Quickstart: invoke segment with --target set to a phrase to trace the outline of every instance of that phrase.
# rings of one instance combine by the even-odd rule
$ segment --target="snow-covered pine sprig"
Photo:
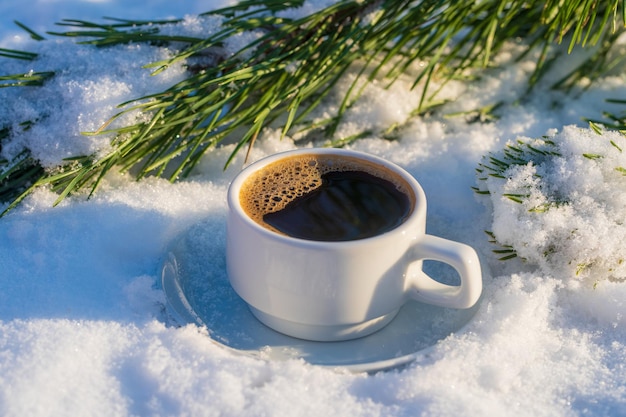
[[[285,135],[304,131],[324,136],[338,146],[358,138],[335,138],[336,127],[370,80],[380,80],[389,85],[406,73],[414,77],[414,86],[422,90],[422,99],[416,112],[424,111],[435,95],[433,84],[444,85],[445,81],[494,64],[494,56],[512,42],[524,45],[522,56],[538,50],[536,70],[530,80],[529,89],[557,59],[554,49],[562,42],[570,53],[575,46],[599,45],[588,59],[594,71],[585,66],[576,67],[563,81],[574,86],[582,74],[590,80],[614,64],[607,60],[612,40],[623,31],[626,20],[623,1],[567,0],[540,2],[489,0],[479,2],[390,0],[366,0],[327,2],[326,6],[307,15],[298,10],[305,0],[243,0],[233,5],[204,13],[203,17],[220,19],[220,29],[203,37],[179,36],[169,30],[177,20],[155,22],[118,19],[102,24],[69,19],[61,24],[77,29],[52,35],[79,38],[80,42],[102,47],[143,42],[173,48],[174,56],[165,61],[145,63],[157,72],[182,63],[189,68],[189,77],[164,91],[120,104],[120,113],[112,118],[141,112],[143,116],[137,123],[120,127],[108,123],[95,133],[113,133],[110,152],[70,156],[53,169],[39,170],[35,160],[4,161],[4,172],[12,172],[0,180],[9,204],[4,214],[39,186],[47,186],[59,194],[56,204],[70,194],[85,188],[94,192],[103,177],[112,169],[130,173],[139,179],[149,175],[163,176],[173,181],[189,174],[204,154],[226,140],[237,144],[225,165],[242,149],[250,149],[261,131],[268,126],[279,127]],[[313,110],[336,90],[335,86],[348,75],[355,75],[354,81],[339,99],[336,112],[323,120],[312,118]],[[237,50],[226,52],[224,46],[236,35],[252,40]],[[46,81],[9,74],[6,86],[25,86],[24,82]],[[15,59],[36,59],[35,55],[5,50],[3,57]],[[37,41],[44,38],[22,25]]]
[[[626,135],[616,130],[603,130],[594,124],[592,128],[564,127],[561,132],[553,131],[540,139],[520,138],[506,145],[502,150],[485,155],[477,170],[477,182],[476,193],[485,196],[492,215],[491,230],[487,231],[491,242],[501,247],[493,251],[503,260],[518,257],[530,264],[536,265],[545,273],[555,277],[599,281],[605,279],[626,281]]]

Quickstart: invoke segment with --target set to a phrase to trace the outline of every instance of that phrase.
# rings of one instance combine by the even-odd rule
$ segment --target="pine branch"
[[[531,86],[539,81],[555,44],[569,38],[569,50],[577,45],[604,44],[618,31],[608,27],[624,25],[617,17],[624,8],[621,1],[549,1],[541,5],[519,0],[491,0],[468,4],[450,1],[370,0],[338,2],[310,15],[295,19],[284,17],[282,11],[301,5],[303,1],[247,0],[233,6],[205,13],[223,18],[221,30],[203,39],[162,34],[161,27],[178,23],[177,19],[154,22],[109,19],[108,25],[76,20],[65,20],[60,24],[77,30],[49,34],[77,38],[80,42],[102,47],[131,42],[179,45],[180,50],[172,59],[147,65],[157,73],[176,63],[185,63],[191,71],[187,79],[162,92],[121,104],[120,111],[96,133],[116,133],[111,153],[103,156],[76,156],[53,173],[44,173],[30,182],[36,187],[47,184],[60,191],[59,200],[83,187],[90,187],[93,192],[106,172],[114,167],[135,172],[138,178],[153,175],[163,176],[173,181],[190,173],[204,154],[236,134],[237,145],[225,164],[230,164],[237,153],[252,146],[263,127],[278,125],[285,136],[293,130],[318,131],[332,139],[342,117],[358,99],[367,83],[374,79],[385,80],[389,86],[417,62],[424,64],[413,81],[423,92],[417,115],[433,102],[435,92],[431,90],[435,78],[439,85],[468,71],[487,66],[506,43],[519,38],[526,42],[528,51],[537,48],[542,50]],[[321,123],[312,123],[309,117],[358,61],[362,68],[340,103],[337,115]],[[251,32],[260,34],[257,40],[231,55],[224,54],[223,43],[234,35]],[[109,127],[122,116],[139,111],[151,117],[149,121],[114,129]],[[25,85],[19,74],[5,77],[10,86]],[[31,59],[27,53],[5,52],[12,58]],[[332,141],[337,147],[361,136],[356,136]],[[199,57],[213,56],[214,65],[205,65]],[[41,73],[38,82],[43,83],[52,73]],[[577,82],[575,73],[563,85]],[[11,182],[6,178],[1,184],[10,188]],[[603,57],[608,55],[606,48],[599,48]],[[607,63],[599,59],[597,64],[601,67]]]

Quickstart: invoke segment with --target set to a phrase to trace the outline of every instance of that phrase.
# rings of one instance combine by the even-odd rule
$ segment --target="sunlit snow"
[[[626,95],[625,73],[609,76],[570,98],[541,87],[519,102],[533,68],[532,59],[515,63],[506,53],[498,58],[504,67],[486,71],[472,84],[453,81],[442,88],[441,97],[457,99],[447,107],[450,113],[468,111],[502,100],[501,118],[478,124],[469,116],[444,117],[440,112],[418,118],[409,116],[421,96],[408,75],[388,89],[373,82],[337,129],[345,137],[364,130],[382,131],[394,122],[403,125],[392,142],[374,134],[353,143],[350,148],[382,156],[406,168],[423,185],[428,199],[427,232],[470,244],[479,252],[485,273],[484,294],[475,316],[464,329],[446,337],[406,367],[373,374],[344,372],[311,365],[304,360],[268,361],[229,351],[211,340],[211,330],[191,324],[180,326],[171,318],[160,285],[160,267],[171,244],[192,228],[210,248],[201,263],[207,276],[224,273],[226,189],[243,162],[241,154],[227,170],[221,170],[234,145],[226,145],[206,155],[190,178],[173,184],[153,177],[137,183],[127,176],[112,174],[91,200],[73,196],[53,209],[54,193],[40,189],[0,221],[0,416],[206,416],[211,415],[290,416],[523,416],[626,415],[626,228],[626,177],[619,168],[626,168],[626,142],[619,133],[596,135],[580,118],[599,118],[602,110],[617,109],[604,101]],[[12,156],[26,146],[48,166],[68,156],[106,150],[108,139],[80,133],[97,129],[121,102],[163,89],[186,76],[181,66],[152,77],[143,66],[172,52],[149,45],[128,45],[105,49],[76,45],[75,40],[49,36],[47,41],[37,42],[11,23],[15,19],[38,31],[59,30],[53,23],[63,18],[99,20],[102,16],[133,18],[188,17],[171,31],[200,34],[214,29],[214,23],[197,18],[197,13],[231,3],[227,1],[37,1],[0,4],[0,47],[36,51],[41,57],[32,63],[0,58],[0,74],[54,69],[60,75],[41,88],[0,88],[0,127],[13,126],[15,134],[2,146],[3,156]],[[497,156],[508,143],[538,139],[545,135],[558,144],[560,155],[545,162],[511,167],[508,179],[479,180],[475,170],[489,152]],[[256,143],[250,159],[309,144],[267,128]],[[517,259],[500,262],[486,230],[517,250]],[[531,194],[523,205],[500,195]],[[543,214],[528,211],[544,203],[556,203]],[[331,113],[340,103],[330,101],[317,114]],[[471,187],[486,187],[492,195],[477,195]],[[19,128],[24,121],[36,121],[28,133]],[[306,4],[312,11],[329,2],[310,2]],[[349,88],[349,77],[337,90]],[[559,197],[570,204],[556,204]]]

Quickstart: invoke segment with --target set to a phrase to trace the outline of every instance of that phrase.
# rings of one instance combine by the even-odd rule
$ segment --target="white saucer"
[[[474,315],[478,306],[465,310],[447,309],[411,301],[404,306],[390,324],[374,334],[358,339],[340,342],[314,342],[293,338],[274,331],[259,322],[252,314],[245,303],[232,289],[225,272],[224,243],[198,225],[172,245],[161,268],[163,288],[171,315],[181,324],[194,323],[207,328],[212,339],[220,345],[240,353],[270,360],[301,359],[311,364],[328,367],[344,369],[353,372],[372,372],[397,367],[412,362],[428,348],[453,333],[460,331]]]

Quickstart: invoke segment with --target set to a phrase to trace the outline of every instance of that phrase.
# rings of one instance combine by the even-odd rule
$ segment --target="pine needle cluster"
[[[626,278],[626,252],[624,244],[626,236],[623,218],[626,199],[626,152],[626,135],[622,132],[606,129],[591,122],[590,128],[565,127],[560,131],[538,139],[522,138],[509,142],[503,149],[487,154],[477,168],[477,186],[475,192],[488,197],[485,201],[492,212],[492,230],[486,231],[490,242],[497,245],[493,252],[500,261],[519,258],[529,264],[537,266],[550,276],[599,281],[603,279],[624,282]]]
[[[623,1],[567,0],[540,2],[493,0],[466,2],[432,0],[374,0],[340,1],[303,17],[292,18],[286,11],[301,6],[304,0],[244,0],[236,5],[204,13],[222,18],[221,30],[204,38],[167,35],[160,28],[178,21],[135,21],[114,19],[105,24],[66,19],[61,25],[72,30],[49,34],[75,38],[81,43],[107,47],[122,43],[177,44],[178,52],[169,60],[149,64],[155,74],[181,62],[188,66],[188,78],[165,91],[120,104],[120,112],[94,134],[114,133],[111,151],[104,155],[76,155],[54,170],[44,170],[27,150],[13,160],[0,160],[0,199],[10,202],[5,212],[11,209],[36,188],[45,185],[59,193],[58,203],[68,195],[84,188],[93,193],[106,173],[114,168],[131,173],[139,179],[149,175],[165,177],[172,181],[190,174],[203,155],[227,139],[237,144],[225,166],[242,150],[251,149],[264,126],[280,126],[284,135],[294,132],[322,134],[340,144],[347,141],[335,137],[338,124],[347,110],[356,102],[367,83],[375,79],[391,84],[416,63],[422,63],[413,83],[424,90],[416,115],[428,110],[435,93],[431,81],[436,79],[439,85],[462,74],[493,65],[493,58],[509,42],[522,43],[525,51],[520,58],[531,51],[540,51],[529,89],[539,80],[556,57],[555,47],[565,44],[570,52],[576,47],[597,46],[589,59],[563,79],[557,87],[567,90],[582,76],[591,78],[616,65],[615,58],[608,53],[612,40],[622,32],[626,18]],[[313,120],[312,113],[356,64],[360,65],[358,75],[343,97],[336,113],[325,120]],[[43,86],[54,72],[0,76],[0,87]],[[231,36],[255,32],[256,39],[233,54],[224,54],[223,45]],[[148,116],[135,124],[112,128],[113,122],[129,112],[140,112]],[[0,56],[8,59],[37,60],[36,54],[3,49]],[[0,125],[0,142],[10,139],[11,132]],[[22,26],[34,38],[44,41],[43,37]]]

